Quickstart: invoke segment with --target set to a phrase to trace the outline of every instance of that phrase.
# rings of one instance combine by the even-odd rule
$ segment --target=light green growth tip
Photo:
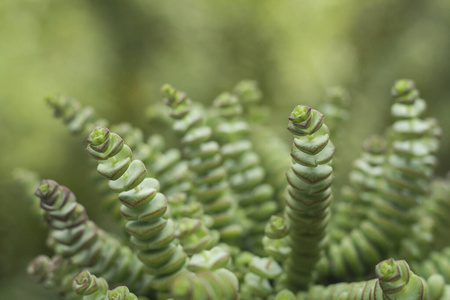
[[[284,226],[285,224],[284,219],[278,216],[272,216],[271,220],[270,218],[270,223],[273,229],[274,228],[280,228]]]
[[[48,191],[49,189],[49,185],[46,183],[42,183],[39,187],[39,191],[42,193],[44,193]]]
[[[395,274],[397,270],[397,266],[394,260],[392,259],[388,259],[390,260],[386,260],[380,263],[376,266],[376,272],[379,278],[390,278]]]
[[[340,105],[345,106],[349,105],[350,101],[350,98],[348,92],[343,88],[339,86],[335,86],[328,89],[327,90],[327,94],[331,101],[335,103]]]
[[[38,275],[43,272],[46,272],[46,269],[51,262],[49,258],[47,256],[41,255],[37,257],[28,265],[27,270],[27,272],[28,274],[33,276]]]
[[[255,81],[249,80],[244,80],[240,82],[239,82],[234,89],[234,93],[238,96],[243,103],[246,103],[251,104],[259,102],[262,97],[261,91],[258,89],[257,84]]]
[[[83,271],[74,279],[73,284],[73,289],[77,294],[81,295],[86,291],[89,286],[91,279],[91,274],[87,271]]]
[[[374,135],[372,136],[366,140],[364,142],[362,146],[363,150],[368,152],[375,153],[382,153],[386,151],[387,145],[384,139],[378,135]]]
[[[291,121],[295,123],[299,123],[305,121],[309,115],[309,113],[310,109],[308,107],[304,106],[296,106],[293,111],[291,115],[292,116]]]
[[[169,84],[164,84],[161,88],[161,92],[167,97],[173,97],[175,94],[175,89]]]
[[[128,288],[124,286],[120,286],[111,291],[108,291],[106,299],[109,300],[126,300],[137,299],[135,295],[129,292]]]
[[[200,223],[199,220],[189,219],[182,219],[178,226],[179,231],[182,232],[190,232],[197,227],[198,227],[199,223]]]
[[[48,97],[45,99],[47,103],[51,106],[56,106],[58,103],[57,99],[54,97]]]
[[[414,88],[414,82],[411,80],[406,79],[402,79],[397,81],[394,86],[394,91],[396,95],[401,94],[411,90]]]
[[[222,93],[215,99],[214,104],[217,106],[224,106],[229,105],[236,102],[237,98],[233,98],[232,94],[227,92],[223,92],[225,93]]]
[[[105,142],[108,137],[109,133],[108,135],[109,131],[105,128],[101,127],[99,127],[95,129],[90,133],[88,140],[91,144],[95,145],[99,145]]]

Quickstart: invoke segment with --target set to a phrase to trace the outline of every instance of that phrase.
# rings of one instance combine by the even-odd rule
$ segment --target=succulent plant
[[[271,299],[283,300],[404,299],[450,299],[450,246],[443,237],[449,234],[450,180],[436,177],[434,171],[441,130],[436,120],[423,117],[426,104],[412,80],[398,80],[392,88],[393,103],[391,112],[394,122],[385,135],[374,135],[363,143],[363,154],[354,161],[348,185],[333,191],[333,158],[336,149],[331,140],[343,134],[339,125],[348,119],[348,93],[341,88],[330,89],[322,112],[304,105],[297,105],[289,115],[287,128],[293,137],[290,154],[288,144],[260,123],[268,115],[258,102],[262,94],[254,81],[242,81],[230,92],[219,94],[210,110],[193,101],[184,93],[167,84],[161,88],[168,116],[158,116],[161,107],[153,104],[146,113],[171,125],[180,140],[173,148],[166,149],[164,138],[158,135],[145,136],[142,130],[125,123],[107,127],[108,121],[96,118],[93,110],[68,97],[54,97],[46,100],[73,134],[87,136],[86,151],[96,164],[98,189],[104,192],[113,214],[122,219],[129,241],[125,242],[101,229],[88,218],[86,210],[69,189],[52,180],[39,181],[39,175],[20,169],[15,176],[23,187],[33,211],[46,222],[50,230],[48,244],[56,254],[52,258],[40,255],[29,264],[28,273],[47,288],[53,289],[64,299]],[[38,199],[30,197],[33,190]]]

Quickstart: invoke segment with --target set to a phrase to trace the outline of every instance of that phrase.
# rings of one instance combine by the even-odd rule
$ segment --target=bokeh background
[[[290,138],[285,129],[287,116],[297,103],[316,107],[323,99],[326,87],[339,84],[347,88],[352,96],[351,118],[345,125],[346,132],[336,141],[340,183],[344,183],[352,160],[359,155],[361,142],[372,133],[382,133],[391,122],[389,111],[391,103],[389,92],[394,80],[401,78],[413,78],[429,106],[427,115],[436,117],[444,130],[438,174],[442,176],[450,169],[449,151],[450,147],[450,0],[392,0],[357,1],[311,0],[244,0],[240,1],[216,0],[151,1],[86,0],[68,1],[46,0],[1,0],[0,5],[0,282],[1,299],[57,299],[26,275],[26,264],[40,253],[51,254],[45,246],[46,230],[32,214],[18,187],[10,176],[15,167],[26,167],[70,187],[87,208],[90,216],[102,227],[113,227],[111,220],[98,209],[98,196],[87,175],[91,169],[82,138],[70,136],[60,120],[55,119],[44,101],[45,97],[56,93],[70,95],[84,104],[93,106],[99,115],[115,122],[128,121],[150,133],[159,132],[169,136],[171,131],[157,123],[149,123],[144,112],[148,106],[161,101],[159,87],[167,82],[188,93],[192,99],[208,104],[221,92],[229,90],[241,79],[256,79],[264,93],[262,104],[269,106],[271,113],[268,123],[289,144]]]

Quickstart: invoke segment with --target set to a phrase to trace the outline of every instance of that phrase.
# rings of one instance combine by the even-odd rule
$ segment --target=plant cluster
[[[36,212],[49,226],[48,246],[56,253],[53,257],[39,256],[30,263],[28,273],[45,286],[53,289],[64,299],[311,299],[433,299],[450,299],[450,249],[443,238],[448,234],[450,203],[450,179],[434,177],[441,130],[435,118],[423,118],[426,104],[411,80],[398,80],[392,89],[393,104],[391,112],[394,122],[383,136],[372,136],[363,144],[361,157],[355,160],[348,184],[337,193],[332,188],[334,147],[332,140],[347,117],[348,94],[341,88],[330,89],[322,113],[305,105],[297,105],[289,116],[287,129],[294,136],[289,157],[289,146],[260,122],[269,114],[258,104],[262,94],[254,81],[242,81],[232,91],[220,94],[209,109],[194,102],[185,94],[168,85],[161,87],[167,116],[162,118],[179,137],[178,147],[167,149],[163,137],[156,135],[145,137],[142,130],[125,123],[110,126],[107,120],[97,118],[93,110],[68,97],[54,97],[47,99],[56,116],[62,119],[72,133],[87,137],[86,151],[100,174],[95,181],[104,196],[104,206],[120,223],[125,234],[121,237],[104,231],[88,218],[87,212],[69,189],[52,180],[40,180],[38,175],[28,171],[16,172]]]

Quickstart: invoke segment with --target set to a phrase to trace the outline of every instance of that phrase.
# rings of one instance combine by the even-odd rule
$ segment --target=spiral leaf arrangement
[[[419,98],[419,93],[413,81],[407,80],[398,80],[391,91],[395,102],[390,111],[396,120],[392,127],[394,138],[392,145],[392,151],[387,162],[395,168],[388,168],[386,178],[392,194],[398,197],[408,197],[412,203],[406,203],[397,201],[396,205],[401,209],[418,215],[416,224],[409,227],[414,233],[401,240],[401,247],[408,250],[402,255],[406,258],[419,258],[428,251],[433,240],[432,232],[435,225],[432,219],[421,213],[424,198],[430,196],[430,184],[437,161],[434,153],[438,150],[441,131],[435,119],[420,119],[426,107],[425,101]],[[412,224],[414,220],[404,220],[404,224]]]
[[[392,108],[392,114],[396,120],[392,127],[391,149],[387,157],[383,173],[384,180],[371,197],[371,208],[365,220],[359,224],[359,228],[353,230],[337,244],[332,244],[328,250],[329,271],[335,278],[343,278],[365,274],[378,261],[390,253],[398,253],[402,243],[402,238],[408,234],[414,221],[415,209],[423,201],[423,197],[428,193],[427,188],[436,160],[432,154],[436,149],[436,126],[430,122],[420,118],[425,109],[425,101],[418,98],[418,92],[415,88],[413,82],[408,80],[400,80],[393,86],[392,93],[395,102]]]
[[[228,192],[228,184],[226,180],[227,173],[222,164],[222,157],[220,153],[220,148],[217,142],[211,140],[212,131],[209,126],[203,125],[204,119],[201,111],[194,107],[191,100],[183,92],[179,92],[169,85],[164,85],[162,89],[166,104],[171,108],[171,116],[175,121],[173,128],[178,134],[182,135],[181,142],[185,156],[189,159],[189,167],[194,174],[192,181],[194,188],[193,193],[197,201],[203,204],[205,213],[211,215],[214,221],[212,228],[220,230],[221,238],[232,239],[242,234],[242,227],[234,223],[236,206],[235,202]]]
[[[128,146],[133,149],[133,153],[136,159],[141,160],[145,165],[149,165],[155,161],[157,155],[161,152],[164,147],[164,140],[162,136],[158,135],[153,135],[148,138],[147,142],[144,141],[144,134],[142,130],[138,128],[134,127],[128,123],[121,123],[116,125],[110,126],[112,130],[127,140]]]
[[[73,289],[77,294],[82,296],[84,300],[139,300],[134,294],[130,292],[128,288],[123,286],[119,287],[113,290],[108,290],[108,284],[106,280],[102,278],[98,278],[87,271],[83,271],[74,279],[73,284]]]
[[[212,237],[207,227],[198,219],[193,219],[183,218],[178,224],[177,232],[175,234],[187,255],[192,255],[200,252],[205,249],[209,249],[217,243],[217,238],[215,239]]]
[[[410,261],[419,261],[424,257],[430,254],[432,249],[440,249],[446,245],[439,236],[446,236],[446,228],[448,228],[449,223],[446,217],[450,207],[450,187],[448,179],[434,178],[431,183],[431,192],[429,199],[415,209],[416,219],[416,223],[412,225],[411,229],[412,233],[411,235],[402,239],[400,253],[406,259]]]
[[[44,255],[39,255],[28,264],[27,273],[35,278],[38,283],[43,284],[43,286],[49,289],[54,289],[58,291],[59,296],[69,300],[74,299],[79,299],[72,290],[72,282],[76,275],[76,267],[69,263],[68,259],[63,259],[61,256],[57,255],[50,258]]]
[[[194,274],[192,273],[184,273],[175,279],[172,288],[172,295],[173,299],[199,300],[218,299],[230,300],[234,299],[238,299],[238,283],[233,273],[224,268],[213,271],[205,271]]]
[[[153,135],[148,138],[147,142],[144,141],[144,134],[141,129],[134,127],[128,123],[121,123],[110,127],[118,134],[126,139],[129,147],[133,150],[133,154],[135,158],[142,161],[147,166],[154,164],[159,156],[164,146],[164,140],[162,136],[157,135]],[[106,207],[113,211],[116,218],[121,220],[120,208],[121,204],[117,199],[117,195],[109,189],[108,181],[100,180],[102,184],[105,197],[104,200]]]
[[[448,242],[450,180],[433,177],[442,132],[436,120],[423,117],[426,105],[411,80],[398,80],[392,89],[394,122],[385,137],[372,137],[364,143],[362,156],[356,160],[349,177],[349,185],[341,189],[341,195],[330,219],[331,187],[334,178],[332,164],[334,149],[323,114],[304,105],[295,107],[289,118],[288,129],[294,136],[290,158],[286,143],[265,127],[255,124],[269,115],[257,103],[262,96],[254,81],[240,82],[231,93],[221,94],[209,109],[193,103],[185,94],[165,85],[162,89],[174,129],[181,137],[180,148],[163,152],[164,140],[155,134],[145,141],[143,132],[125,123],[112,128],[121,135],[99,126],[89,133],[87,153],[98,161],[97,171],[110,181],[102,186],[116,193],[114,203],[121,205],[119,210],[130,238],[129,246],[124,246],[89,220],[84,207],[77,202],[72,192],[51,180],[43,180],[36,191],[44,218],[51,228],[48,243],[56,255],[52,258],[39,256],[29,264],[28,273],[46,287],[55,289],[64,299],[137,299],[128,288],[144,299],[237,299],[250,300],[363,299],[450,300],[450,253]],[[47,100],[74,132],[89,131],[96,122],[91,109],[85,109],[66,96]],[[326,114],[341,123],[347,113],[344,109],[345,94],[334,89],[328,100],[337,106]],[[30,185],[37,185],[37,176],[19,172],[26,193]],[[274,203],[272,186],[278,199],[283,194],[283,203]],[[107,282],[114,285],[127,284],[110,291]],[[263,248],[252,247],[261,237]],[[333,228],[328,241],[329,221]]]
[[[205,224],[209,228],[212,223],[212,219],[206,217],[209,217],[204,214],[203,206],[198,202],[192,201],[188,203],[187,201],[187,197],[186,193],[176,193],[167,199],[169,205],[171,218],[178,220],[184,218],[201,219],[205,217],[209,220],[206,220]]]
[[[90,299],[94,300],[99,299],[104,299],[107,293],[108,289],[108,284],[105,279],[101,278],[97,278],[95,275],[91,275],[89,271],[83,271],[74,279],[73,284],[73,290],[79,295],[83,296],[84,299]]]
[[[43,255],[39,255],[29,263],[27,270],[27,273],[35,278],[38,283],[43,283],[45,287],[50,287],[55,284],[54,283],[50,281],[49,275],[51,271],[50,270],[52,262],[50,258],[47,256]]]
[[[105,120],[96,118],[93,107],[84,107],[76,100],[66,96],[55,96],[47,99],[47,103],[53,108],[55,117],[62,118],[65,123],[73,134],[80,134],[87,135],[95,126],[106,126],[109,122]],[[157,156],[161,151],[164,146],[164,141],[162,137],[157,135],[152,136],[145,142],[143,133],[141,129],[133,127],[128,123],[113,125],[114,130],[118,131],[122,135],[126,137],[129,142],[131,148],[135,149],[135,154],[137,158],[143,161],[147,164],[152,164]],[[120,219],[120,204],[116,200],[116,195],[110,191],[104,180],[95,180],[99,190],[103,195],[103,204],[106,209],[111,212],[116,219]]]
[[[257,82],[252,80],[242,80],[234,87],[233,92],[240,100],[244,105],[244,107],[249,105],[256,104],[260,101],[262,97],[262,93],[258,86]]]
[[[99,161],[98,170],[101,175],[109,179],[109,188],[119,193],[118,198],[122,204],[121,213],[127,219],[126,230],[131,235],[130,244],[137,249],[137,256],[145,264],[147,272],[155,276],[151,284],[153,288],[162,291],[168,291],[170,279],[183,269],[186,261],[186,255],[181,246],[174,241],[175,223],[171,220],[163,217],[167,209],[167,201],[164,195],[159,192],[159,182],[153,178],[146,177],[147,171],[142,161],[132,159],[132,152],[119,135],[110,132],[107,128],[100,127],[93,130],[89,135],[87,140],[88,144],[86,150],[90,156]]]
[[[332,200],[331,187],[333,180],[333,172],[331,164],[335,149],[329,138],[329,130],[323,122],[324,117],[321,113],[306,106],[300,106],[295,107],[289,118],[288,130],[295,136],[291,151],[292,165],[286,175],[289,184],[286,199],[285,213],[289,221],[290,231],[288,237],[291,253],[286,264],[286,269],[289,286],[294,289],[305,288],[312,281],[313,271],[320,257],[321,252],[327,245],[327,225],[330,215],[329,206]]]
[[[433,248],[432,245],[435,241],[434,234],[436,223],[432,218],[426,215],[417,217],[416,223],[412,225],[411,230],[412,234],[409,236],[402,239],[399,251],[400,256],[412,262],[422,259],[422,257],[427,256]]]
[[[23,196],[27,198],[29,203],[30,203],[31,209],[36,216],[42,217],[43,211],[40,207],[40,200],[34,196],[34,192],[39,183],[40,183],[41,179],[38,174],[30,170],[17,168],[13,172],[13,176],[18,185],[23,192]]]
[[[112,282],[117,283],[122,282],[126,284],[131,288],[139,291],[141,289],[148,290],[147,284],[151,278],[148,276],[141,276],[143,271],[143,266],[126,247],[121,247],[119,242],[98,228],[94,223],[89,220],[84,207],[76,201],[75,195],[67,188],[51,180],[43,180],[35,193],[41,200],[41,207],[45,212],[45,218],[52,231],[51,235],[54,242],[54,249],[56,253],[64,258],[68,258],[71,263],[79,267],[88,268],[96,274],[100,274]]]
[[[429,200],[424,203],[424,210],[423,215],[430,217],[434,221],[436,225],[433,234],[437,237],[441,236],[445,236],[447,227],[448,228],[450,224],[448,217],[450,213],[450,176],[444,179],[434,179],[431,184],[431,195]]]
[[[92,128],[96,126],[106,126],[108,121],[101,119],[97,119],[95,116],[94,109],[91,107],[82,107],[80,103],[76,100],[66,96],[54,96],[46,99],[48,104],[54,109],[54,113],[55,117],[62,118],[63,122],[67,125],[70,131],[74,134],[83,133],[87,133]]]
[[[289,156],[285,155],[285,153],[289,153],[290,149],[289,144],[285,141],[270,128],[266,126],[258,125],[252,126],[252,134],[248,137],[254,146],[254,150],[258,153],[261,159],[261,164],[265,170],[267,175],[267,181],[274,189],[275,196],[281,206],[284,206],[284,197],[287,186],[285,175],[290,166],[291,160]]]
[[[243,112],[248,122],[253,123],[257,123],[268,118],[270,112],[268,108],[264,106],[258,105],[262,98],[262,92],[258,86],[257,82],[252,80],[241,80],[233,89],[233,94],[237,96],[239,100],[243,107]]]
[[[338,134],[341,132],[340,127],[343,122],[349,118],[349,113],[347,109],[350,104],[350,97],[348,93],[344,88],[339,86],[327,88],[325,102],[321,105],[320,110],[327,118],[327,124],[333,134]]]
[[[158,155],[155,159],[154,163],[149,166],[152,171],[152,174],[160,180],[162,187],[169,198],[174,194],[183,193],[188,193],[192,188],[192,184],[189,180],[191,175],[187,161],[183,160],[182,157],[181,152],[177,149],[172,148]]]
[[[270,281],[276,280],[281,275],[283,271],[281,267],[274,259],[270,258],[261,258],[254,255],[248,265],[249,271],[245,276],[243,284],[241,288],[241,299],[264,299],[273,294],[275,290]]]
[[[73,135],[80,135],[78,134],[86,135],[93,127],[102,125],[104,126],[108,125],[108,121],[103,119],[99,119],[95,116],[95,112],[93,108],[88,106],[84,108],[79,101],[67,96],[54,96],[46,99],[48,105],[53,109],[54,115],[57,118],[61,118]],[[117,219],[120,217],[119,208],[115,205],[116,203],[114,195],[105,187],[104,181],[100,181],[96,180],[96,184],[103,197],[103,204],[106,210],[110,211]]]
[[[394,168],[389,168],[386,177],[391,189],[395,195],[404,199],[403,203],[398,201],[402,208],[424,201],[420,198],[429,194],[429,182],[433,174],[435,165],[437,161],[433,154],[437,149],[436,140],[436,125],[429,121],[420,118],[425,110],[426,104],[424,100],[419,98],[419,93],[412,81],[408,80],[400,80],[393,86],[392,93],[395,102],[391,109],[391,113],[396,120],[392,127],[394,134],[394,140],[392,143],[392,152],[389,156],[389,164]],[[408,204],[406,198],[411,199]]]
[[[172,297],[175,299],[193,299],[191,300],[204,299],[238,299],[239,284],[235,274],[225,268],[230,263],[230,256],[224,248],[218,246],[206,251],[193,255],[188,265],[189,272],[182,273],[173,281],[172,288]]]
[[[388,259],[377,264],[375,271],[377,278],[370,281],[350,283],[341,283],[328,286],[315,286],[310,289],[309,292],[301,293],[298,299],[305,300],[327,299],[332,300],[348,300],[352,299],[371,300],[400,299],[420,300],[431,299],[445,299],[449,296],[450,286],[446,285],[442,277],[437,276],[431,277],[426,281],[412,272],[407,263],[403,260]]]
[[[221,151],[229,177],[230,186],[236,196],[238,203],[243,209],[246,216],[253,224],[248,233],[250,239],[257,243],[255,248],[260,248],[260,242],[266,221],[277,211],[277,206],[275,202],[270,200],[273,196],[273,189],[270,184],[264,183],[265,176],[265,172],[260,163],[259,155],[252,150],[252,144],[247,138],[249,131],[249,125],[244,121],[240,117],[242,113],[242,107],[238,100],[238,98],[228,93],[223,93],[217,97],[214,103],[224,121],[220,122],[216,129],[216,133],[222,144]]]
[[[111,127],[111,129],[126,140],[129,147],[133,150],[134,158],[142,161],[146,167],[151,173],[150,175],[157,178],[165,192],[165,195],[169,196],[176,192],[185,192],[192,188],[188,179],[190,175],[188,171],[187,162],[182,160],[180,150],[171,148],[163,153],[164,145],[164,138],[159,135],[151,135],[145,143],[144,138],[144,133],[138,128],[134,127],[127,123],[122,123]]]
[[[283,154],[289,152],[289,144],[278,136],[269,126],[261,125],[261,121],[267,120],[270,115],[270,110],[266,107],[259,104],[262,98],[262,93],[255,81],[249,80],[243,80],[236,85],[233,90],[233,95],[238,98],[239,103],[243,108],[243,116],[246,122],[252,126],[247,130],[252,132],[244,136],[250,141],[253,146],[253,151],[259,156],[260,164],[263,168],[266,174],[265,182],[269,183],[274,190],[274,194],[281,207],[284,203],[284,194],[286,187],[285,172],[289,169],[290,163],[290,157]]]
[[[376,134],[365,141],[362,146],[363,152],[362,156],[353,163],[353,168],[349,176],[350,182],[350,186],[345,186],[342,190],[342,200],[336,203],[335,212],[335,216],[332,221],[330,236],[333,240],[338,241],[355,228],[366,218],[366,213],[373,202],[377,201],[378,191],[382,185],[384,180],[383,175],[383,170],[386,158],[387,145],[383,138]]]
[[[450,247],[447,247],[439,251],[432,252],[426,260],[420,262],[416,262],[412,263],[412,268],[415,272],[421,276],[426,277],[436,274],[440,274],[444,277],[446,282],[450,282]]]
[[[267,224],[265,230],[265,234],[262,241],[266,252],[268,254],[279,262],[284,262],[288,258],[291,253],[291,248],[288,241],[289,227],[284,218],[277,216],[272,216],[270,220]]]
[[[204,249],[209,249],[214,246],[217,245],[220,239],[220,234],[218,230],[210,229],[214,222],[212,217],[204,213],[201,203],[197,201],[193,201],[187,202],[187,195],[184,193],[174,193],[168,200],[170,215],[178,224],[178,228],[176,234],[177,237],[183,245],[187,254],[190,255],[197,253]]]

